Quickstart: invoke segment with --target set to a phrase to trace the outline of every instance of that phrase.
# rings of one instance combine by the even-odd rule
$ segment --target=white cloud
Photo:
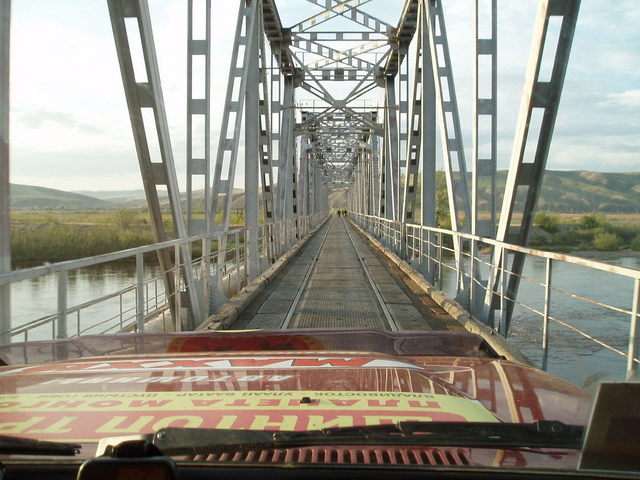
[[[608,99],[600,104],[604,106],[609,106],[620,107],[626,109],[636,109],[640,108],[640,89],[634,89],[619,93],[615,93],[607,94],[605,98]]]
[[[106,3],[102,0],[21,0],[12,5],[12,180],[30,183],[69,187],[73,181],[98,182],[101,189],[118,188],[141,182]],[[610,1],[604,9],[600,0],[583,0],[549,161],[549,168],[591,168],[597,170],[637,170],[639,166],[637,137],[640,120],[640,49],[640,2],[633,0]],[[149,0],[168,120],[180,183],[184,185],[186,98],[186,2],[182,0]],[[499,110],[498,114],[500,163],[504,166],[509,159],[538,1],[534,0],[502,1],[498,13]],[[212,0],[212,163],[218,141],[239,1]],[[470,149],[471,101],[471,0],[445,2],[445,13],[465,143]],[[317,7],[300,0],[277,0],[285,26],[317,12]],[[362,8],[392,24],[391,13],[397,14],[404,1],[375,0]],[[299,101],[311,97],[305,92],[299,92]]]

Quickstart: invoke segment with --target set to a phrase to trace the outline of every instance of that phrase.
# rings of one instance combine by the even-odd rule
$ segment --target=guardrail
[[[638,357],[640,293],[640,270],[618,266],[584,258],[517,246],[470,234],[412,224],[406,224],[378,217],[354,213],[350,216],[362,227],[377,238],[388,248],[407,261],[430,282],[466,307],[473,318],[480,321],[478,305],[484,303],[487,285],[479,279],[484,278],[490,269],[497,268],[502,278],[513,273],[506,266],[508,262],[494,265],[492,255],[485,253],[474,253],[484,249],[503,248],[507,255],[517,252],[525,254],[527,259],[545,265],[530,274],[525,271],[520,277],[520,291],[527,290],[526,298],[510,298],[506,296],[505,281],[500,281],[498,291],[490,290],[500,299],[500,315],[505,316],[506,302],[512,302],[531,318],[540,320],[536,331],[541,335],[537,340],[541,350],[540,367],[546,370],[549,365],[551,323],[598,346],[625,358],[627,380],[637,374],[640,361]],[[625,290],[627,301],[615,304],[602,292],[602,298],[591,298],[585,293],[573,290],[577,278],[599,278],[604,291],[607,287]],[[572,318],[576,303],[602,312],[602,321],[612,323],[608,328],[600,325],[596,334],[589,331],[582,318]],[[614,335],[620,337],[619,327],[627,322],[626,342],[609,340]],[[456,262],[453,246],[455,240],[466,246]],[[563,278],[554,278],[553,274],[561,266],[570,273]],[[513,325],[508,334],[515,336],[522,325]],[[461,285],[468,286],[463,291]],[[563,308],[554,308],[564,304]]]
[[[44,316],[5,328],[0,337],[12,341],[20,340],[25,341],[33,340],[34,330],[44,339],[59,339],[88,334],[96,334],[117,331],[144,331],[146,324],[172,310],[172,328],[180,331],[185,323],[185,291],[189,288],[197,288],[209,312],[213,313],[220,303],[240,291],[248,283],[245,245],[248,229],[241,227],[208,235],[199,235],[102,255],[67,261],[14,271],[0,276],[0,287],[19,282],[55,276],[57,287],[57,308]],[[68,292],[70,273],[90,267],[101,266],[129,260],[135,261],[135,283],[75,305],[69,305]],[[300,239],[326,218],[326,214],[318,213],[311,216],[258,226],[258,274],[266,270],[273,260],[285,253]],[[173,253],[174,267],[169,272],[174,280],[173,291],[178,293],[167,295],[165,291],[165,276],[167,272],[162,272],[155,261],[145,261],[145,256],[167,248]],[[194,275],[193,284],[186,284],[182,268],[186,261],[190,262]],[[199,254],[184,260],[185,246],[189,252],[199,249]],[[99,306],[105,312],[99,319],[92,310]],[[226,247],[223,255],[216,247],[224,243]]]

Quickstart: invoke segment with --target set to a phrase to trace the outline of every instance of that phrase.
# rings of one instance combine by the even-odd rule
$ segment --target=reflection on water
[[[574,326],[594,337],[626,353],[628,346],[630,314],[613,311],[592,302],[601,302],[626,311],[631,311],[633,299],[633,280],[628,278],[567,263],[553,262],[552,285],[561,292],[552,291],[550,315]],[[552,373],[582,386],[598,379],[624,380],[627,359],[558,324],[551,322],[549,329],[549,347],[548,370]],[[542,360],[542,316],[532,310],[542,312],[544,308],[544,288],[539,284],[544,282],[546,270],[546,260],[532,257],[525,262],[523,274],[528,280],[521,280],[517,301],[526,305],[515,307],[509,334],[510,342],[529,357],[539,367]],[[609,255],[606,262],[614,265],[640,270],[640,257],[624,256],[613,258]],[[444,269],[443,289],[450,295],[455,292],[455,272]],[[589,302],[576,297],[588,298]]]
[[[135,284],[135,265],[122,264],[90,267],[69,272],[67,286],[67,308],[72,310],[76,306],[90,301],[99,297],[111,295],[117,292],[122,293],[103,302],[83,309],[79,312],[71,311],[68,316],[67,331],[69,335],[76,335],[78,331],[86,333],[100,333],[109,329],[118,329],[121,325],[132,321],[135,317],[135,290],[122,291]],[[15,327],[34,320],[54,315],[58,309],[58,276],[54,274],[15,283],[11,286],[12,304],[12,326]],[[29,332],[29,340],[51,339],[53,325],[49,324],[37,328]],[[146,298],[150,298],[164,291],[161,281],[150,283],[146,290]],[[157,275],[157,268],[147,267],[145,275],[147,279]],[[85,330],[97,321],[105,322],[90,331]],[[13,338],[15,342],[22,340],[22,336]]]

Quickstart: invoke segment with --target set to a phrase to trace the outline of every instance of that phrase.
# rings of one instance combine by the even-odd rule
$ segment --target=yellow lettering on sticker
[[[23,433],[45,419],[45,417],[33,417],[27,420],[19,422],[6,422],[0,423],[0,434],[18,434]]]
[[[280,430],[294,430],[298,419],[298,417],[294,415],[255,415],[252,423],[250,429],[255,430],[262,430],[268,427],[276,427]]]
[[[320,415],[309,415],[308,419],[307,430],[313,430],[326,428],[339,427],[349,427],[354,426],[353,417],[344,415],[330,416],[330,419],[326,419],[326,416]]]
[[[228,429],[232,428],[234,424],[237,420],[239,416],[233,415],[223,415],[221,419],[217,425],[216,424],[215,428],[220,429]]]
[[[185,416],[172,416],[164,418],[156,422],[152,427],[154,431],[171,426],[176,427],[190,428],[194,428],[198,427],[203,423],[204,419],[199,416],[183,415]]]
[[[100,427],[96,429],[96,433],[119,433],[117,434],[126,433],[140,433],[147,424],[153,420],[154,416],[142,416],[138,417],[136,416],[132,417],[126,416],[113,416],[110,420]],[[131,423],[125,423],[126,422],[133,422]]]
[[[70,428],[64,428],[66,427],[75,420],[78,418],[76,417],[63,417],[49,426],[42,428],[32,429],[28,432],[31,434],[35,433],[42,434],[59,434],[71,432],[73,430]]]

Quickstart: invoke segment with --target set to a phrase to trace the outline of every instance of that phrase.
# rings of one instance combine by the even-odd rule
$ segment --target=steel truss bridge
[[[544,364],[547,356],[549,320],[563,323],[549,314],[552,262],[563,261],[628,278],[634,305],[620,313],[631,317],[627,352],[610,348],[627,357],[629,377],[637,365],[637,328],[640,275],[633,270],[531,250],[526,246],[539,196],[579,10],[580,0],[540,0],[502,206],[496,203],[497,83],[497,0],[473,4],[473,79],[471,157],[466,159],[442,0],[406,0],[397,24],[390,25],[367,12],[368,0],[308,0],[318,13],[294,25],[282,25],[276,0],[240,0],[219,139],[211,142],[211,114],[221,107],[211,102],[211,0],[196,4],[188,0],[186,131],[186,205],[181,201],[166,115],[147,0],[107,0],[119,64],[156,245],[128,251],[13,272],[10,267],[9,224],[8,86],[10,0],[1,0],[1,166],[0,244],[1,340],[6,343],[38,326],[49,325],[57,339],[72,335],[72,316],[77,314],[77,335],[86,331],[79,320],[82,307],[67,305],[67,275],[70,270],[133,256],[136,260],[136,285],[109,298],[134,294],[130,329],[144,331],[148,320],[166,309],[176,330],[202,328],[215,316],[237,308],[237,297],[252,295],[252,286],[293,254],[328,219],[328,192],[340,186],[348,189],[348,220],[344,235],[334,216],[331,230],[345,240],[356,226],[420,275],[426,285],[437,285],[443,275],[443,250],[451,252],[448,266],[455,274],[455,298],[482,331],[508,336],[527,255],[545,259],[547,266],[542,309]],[[58,275],[58,303],[55,313],[24,325],[11,325],[10,283],[47,274]],[[164,292],[160,308],[152,309],[143,253],[157,252],[162,273],[154,280]],[[439,157],[446,181],[446,202],[451,229],[437,227],[436,161]],[[244,187],[244,227],[231,226],[234,184]],[[159,191],[167,191],[175,231],[164,226]],[[204,209],[196,208],[195,185],[204,184]],[[133,50],[137,45],[143,52],[144,69],[135,67]],[[196,21],[205,23],[203,36],[194,34]],[[551,19],[560,27],[557,35],[548,35]],[[480,33],[479,23],[490,25],[488,37]],[[150,145],[158,142],[160,157],[152,156]],[[194,261],[193,246],[200,245],[202,254]],[[491,250],[484,258],[478,254],[480,248]],[[121,306],[119,328],[125,328]],[[203,93],[193,86],[203,81]]]

